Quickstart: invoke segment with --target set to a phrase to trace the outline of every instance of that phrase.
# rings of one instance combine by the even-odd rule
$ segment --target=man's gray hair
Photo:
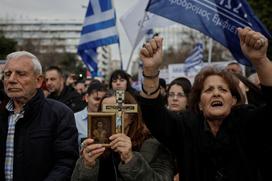
[[[25,51],[17,51],[12,53],[11,53],[7,55],[6,60],[6,64],[9,60],[14,59],[18,59],[22,57],[26,57],[31,59],[33,64],[33,68],[34,72],[41,75],[42,73],[42,67],[40,62],[36,56],[29,52]]]

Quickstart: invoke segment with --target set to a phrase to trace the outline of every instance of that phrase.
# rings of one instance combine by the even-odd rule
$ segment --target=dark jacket
[[[195,114],[189,111],[179,115],[171,113],[166,109],[161,98],[153,99],[147,99],[141,98],[140,101],[144,120],[150,120],[146,123],[151,132],[158,140],[164,144],[176,155],[180,174],[180,181],[255,181],[272,180],[271,174],[267,170],[271,170],[272,152],[272,134],[271,130],[272,124],[271,118],[272,112],[272,87],[263,87],[263,92],[265,96],[266,105],[261,107],[255,108],[249,107],[245,105],[239,107],[233,108],[229,116],[225,118],[216,137],[212,135],[208,125],[203,116]]]
[[[134,156],[127,164],[119,163],[116,167],[116,177],[108,178],[107,181],[173,181],[174,173],[175,169],[174,165],[173,158],[168,150],[164,147],[156,140],[154,138],[150,139],[147,139],[143,144],[139,152],[133,152]],[[100,160],[96,161],[96,165],[92,168],[85,167],[81,157],[77,162],[71,181],[97,181],[99,176],[98,177],[100,169],[103,175],[109,175],[110,169],[105,169],[101,170],[100,166]]]
[[[82,96],[77,92],[76,91],[73,87],[69,86],[65,86],[60,94],[61,95],[56,95],[55,93],[51,93],[48,97],[49,98],[57,100],[63,103],[73,110],[74,113],[80,111],[86,107],[86,105],[82,98]]]
[[[25,113],[23,118],[19,119],[15,126],[14,151],[14,166],[13,175],[14,181],[59,181],[70,180],[71,175],[78,156],[77,130],[73,113],[68,107],[63,104],[53,100],[45,98],[41,90],[39,90],[35,96],[24,106]],[[4,180],[4,168],[5,158],[6,142],[8,127],[8,113],[7,110],[0,112],[0,181]]]

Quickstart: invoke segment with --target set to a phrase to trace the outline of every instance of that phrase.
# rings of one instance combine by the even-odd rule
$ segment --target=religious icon
[[[115,134],[115,113],[104,113],[98,112],[100,113],[94,112],[90,113],[88,113],[88,136],[94,139],[95,143],[100,143],[104,145],[105,146],[109,146],[109,141],[110,143],[109,137],[114,134]]]

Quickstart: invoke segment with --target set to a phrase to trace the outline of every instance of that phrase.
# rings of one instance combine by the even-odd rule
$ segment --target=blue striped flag
[[[190,56],[185,59],[184,70],[186,75],[187,75],[191,72],[195,73],[195,72],[200,70],[202,68],[203,64],[203,44],[201,43],[197,43],[191,53]]]
[[[246,1],[247,0],[177,0],[150,0],[147,9],[150,12],[156,14],[198,30],[203,33],[210,37],[219,42],[227,48],[228,48],[236,60],[240,63],[246,65],[251,65],[250,61],[244,56],[241,50],[240,45],[239,38],[237,34],[237,27],[251,27],[252,29],[261,33],[265,36],[269,38],[271,36],[265,27],[258,19],[254,14],[252,10]]]
[[[83,61],[90,70],[92,75],[96,75],[98,70],[97,63],[97,53],[96,51],[97,47],[103,46],[115,43],[119,43],[119,39],[116,27],[116,18],[114,9],[113,9],[111,0],[90,0],[89,3],[81,33],[80,41],[78,47],[78,53],[81,57]]]

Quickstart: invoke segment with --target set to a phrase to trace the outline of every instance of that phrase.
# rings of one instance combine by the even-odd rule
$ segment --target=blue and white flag
[[[95,75],[98,69],[97,64],[97,55],[96,51],[97,47],[103,46],[115,43],[119,43],[119,39],[116,27],[116,18],[114,9],[113,9],[111,0],[90,0],[87,10],[84,22],[81,33],[80,41],[78,47],[78,53],[86,65],[90,70],[93,75]]]
[[[185,59],[184,70],[186,75],[187,75],[191,72],[195,73],[195,72],[200,70],[202,68],[203,64],[203,44],[201,43],[197,43],[191,53],[190,56]]]
[[[252,10],[245,0],[150,0],[147,10],[148,11],[153,13],[164,17],[174,21],[188,26],[192,28],[196,29],[210,37],[219,42],[227,48],[228,48],[236,60],[240,63],[246,65],[251,65],[250,61],[244,56],[241,50],[240,45],[239,38],[237,34],[237,27],[251,27],[252,29],[261,33],[265,36],[269,38],[271,36],[267,30],[258,19],[254,14]]]

